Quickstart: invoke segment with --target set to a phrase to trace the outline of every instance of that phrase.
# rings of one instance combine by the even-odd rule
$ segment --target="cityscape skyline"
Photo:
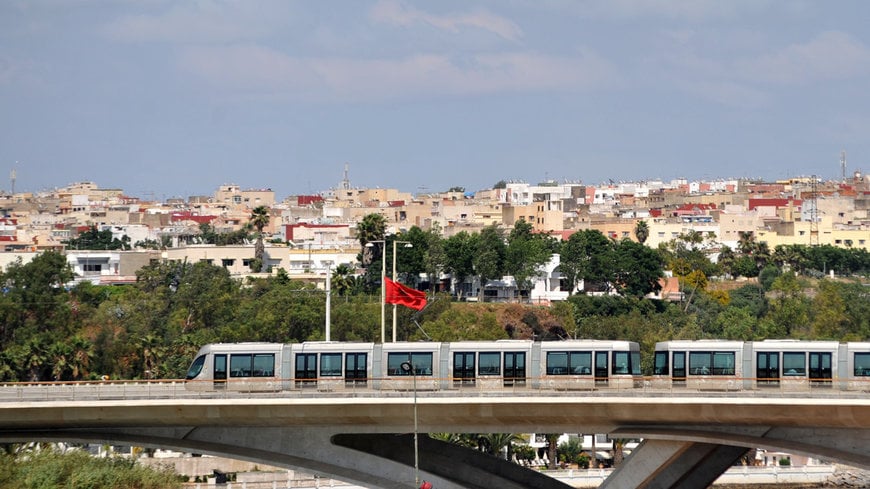
[[[167,198],[209,194],[220,185],[233,183],[245,188],[269,187],[279,196],[318,193],[338,186],[348,163],[353,186],[436,192],[460,185],[470,191],[491,188],[498,180],[607,182],[648,180],[758,178],[774,180],[797,176],[841,177],[841,152],[846,151],[846,176],[868,167],[870,125],[870,34],[863,28],[870,6],[857,0],[832,3],[733,1],[494,2],[372,0],[361,2],[206,1],[191,3],[85,1],[69,3],[35,0],[0,5],[0,189],[36,192],[86,180],[139,197]]]

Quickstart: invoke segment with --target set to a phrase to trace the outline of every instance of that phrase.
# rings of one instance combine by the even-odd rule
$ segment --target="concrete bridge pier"
[[[745,447],[740,447],[690,442],[648,439],[643,441],[632,453],[605,481],[599,488],[603,489],[626,488],[649,489],[692,489],[708,487],[730,466],[749,450]]]

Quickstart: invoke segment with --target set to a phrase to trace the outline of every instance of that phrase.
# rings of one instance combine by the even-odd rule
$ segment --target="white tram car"
[[[415,386],[420,390],[475,389],[623,389],[636,387],[642,383],[639,345],[627,341],[573,340],[554,342],[537,342],[522,340],[499,340],[495,341],[364,343],[332,342],[308,342],[292,344],[256,343],[208,344],[200,349],[187,374],[187,388],[194,390],[270,391],[302,389],[333,390],[409,390]],[[413,365],[414,373],[403,369],[403,363]]]
[[[711,340],[686,341],[678,340],[656,343],[652,384],[657,387],[720,390],[755,390],[806,391],[813,389],[870,390],[870,343],[862,342],[841,343],[834,341],[805,341],[776,339],[750,342]]]

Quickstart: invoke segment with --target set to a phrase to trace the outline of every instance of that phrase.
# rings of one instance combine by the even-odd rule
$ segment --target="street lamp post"
[[[386,275],[386,240],[373,240],[366,243],[365,246],[370,248],[374,247],[374,243],[382,243],[382,272],[381,277],[382,281],[381,286],[381,340],[382,344],[385,343],[385,306],[386,290],[384,278]]]
[[[397,253],[397,244],[405,244],[404,248],[409,248],[413,247],[412,243],[407,241],[393,241],[393,251],[392,274],[392,280],[396,281],[397,279],[396,261]],[[396,343],[397,337],[397,304],[393,303],[392,320],[392,341]]]
[[[406,373],[410,372],[413,378],[413,409],[414,431],[414,464],[415,488],[420,487],[419,472],[418,430],[417,401],[416,370],[413,364],[409,360],[401,363],[401,369]]]

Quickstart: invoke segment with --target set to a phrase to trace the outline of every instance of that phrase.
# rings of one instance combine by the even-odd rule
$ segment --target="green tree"
[[[747,307],[738,308],[734,307],[729,307],[716,316],[717,329],[722,332],[714,338],[749,341],[754,340],[757,333],[758,321]]]
[[[799,338],[808,334],[810,304],[803,291],[803,285],[792,271],[783,274],[775,280],[771,288],[774,298],[771,302],[769,312],[765,318],[768,322],[766,326],[766,330],[776,336],[789,338],[795,336]]]
[[[816,295],[812,300],[812,308],[811,335],[813,339],[840,340],[847,336],[849,328],[849,319],[844,298],[836,284],[830,280],[824,279],[819,282]]]
[[[585,289],[602,289],[609,279],[612,271],[612,266],[614,243],[597,230],[582,230],[574,233],[561,245],[560,269],[566,281],[566,286],[571,294],[583,280]]]
[[[444,271],[451,274],[454,286],[460,290],[454,290],[457,295],[465,293],[464,283],[467,278],[474,275],[474,260],[477,250],[478,234],[471,234],[464,231],[460,231],[447,239],[444,243],[444,252],[445,258]]]
[[[430,284],[430,290],[434,291],[438,290],[438,283],[441,273],[445,270],[447,262],[447,255],[445,249],[445,240],[442,238],[440,226],[435,222],[430,230],[424,232],[425,245],[423,255],[423,269],[427,276]]]
[[[531,289],[531,279],[538,274],[539,269],[550,260],[556,247],[553,240],[547,235],[533,232],[532,225],[523,220],[519,220],[515,224],[508,237],[508,242],[505,252],[504,269],[505,273],[514,277],[518,286],[521,291]]]
[[[661,285],[659,281],[664,275],[660,257],[654,250],[626,238],[619,242],[614,250],[614,263],[612,285],[621,294],[626,294],[640,297],[649,293],[661,290]]]
[[[70,249],[85,250],[127,250],[131,249],[129,236],[123,235],[121,239],[114,238],[110,229],[98,230],[96,226],[91,226],[86,231],[82,232],[76,237],[65,242]]]
[[[480,284],[479,293],[479,299],[483,301],[486,284],[492,279],[499,278],[503,275],[504,269],[504,262],[506,251],[506,245],[500,229],[496,225],[491,225],[483,228],[479,234],[475,253],[472,259],[472,263]]]

